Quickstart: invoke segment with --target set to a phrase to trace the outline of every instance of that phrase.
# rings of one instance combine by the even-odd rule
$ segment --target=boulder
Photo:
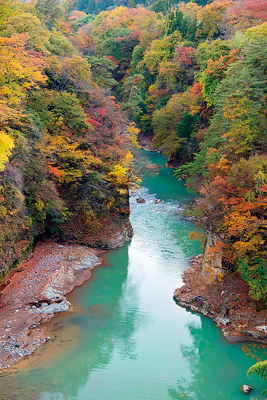
[[[253,388],[248,385],[244,384],[246,385],[242,385],[241,389],[244,394],[249,394],[252,390]]]
[[[146,200],[144,198],[140,197],[139,197],[137,198],[136,199],[137,203],[146,203]]]

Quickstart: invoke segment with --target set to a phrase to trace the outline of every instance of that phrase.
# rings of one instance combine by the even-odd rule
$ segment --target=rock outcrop
[[[219,241],[218,237],[214,234],[209,233],[211,234],[207,234],[207,238],[205,248],[204,254],[202,262],[202,273],[205,279],[206,279],[210,282],[217,278],[222,274],[222,253],[219,247]]]
[[[249,288],[236,273],[226,273],[222,279],[209,281],[203,273],[203,255],[198,255],[192,259],[190,268],[184,271],[183,277],[184,285],[180,288],[176,289],[174,293],[174,298],[179,305],[193,311],[213,319],[221,329],[226,339],[232,342],[240,342],[251,341],[267,343],[267,313],[266,306],[253,300],[249,295]]]
[[[149,151],[155,151],[154,146],[153,148],[152,140],[154,136],[152,132],[150,133],[146,133],[144,134],[140,133],[138,137],[138,141],[140,145],[144,150]]]
[[[81,219],[72,219],[67,223],[64,226],[60,234],[60,240],[66,243],[85,245],[93,248],[104,249],[115,249],[123,246],[125,242],[130,241],[133,235],[133,231],[129,219],[129,207],[127,203],[124,215],[119,215],[115,214],[106,219],[101,217],[99,220],[99,225],[92,229],[89,230]]]

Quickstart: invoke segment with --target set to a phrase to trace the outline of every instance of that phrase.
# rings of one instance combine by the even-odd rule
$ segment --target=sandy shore
[[[19,362],[22,358],[31,354],[42,344],[51,339],[46,336],[46,329],[41,324],[50,320],[55,313],[71,310],[71,304],[64,296],[76,287],[80,285],[91,276],[91,269],[100,264],[102,260],[98,257],[103,251],[78,245],[66,245],[45,241],[38,244],[28,259],[21,263],[4,281],[1,288],[0,309],[0,370],[6,369]]]

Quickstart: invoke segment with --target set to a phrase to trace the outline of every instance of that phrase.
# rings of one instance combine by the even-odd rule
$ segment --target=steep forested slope
[[[127,131],[127,121],[114,97],[104,91],[93,78],[90,63],[80,50],[92,44],[88,36],[76,34],[75,18],[70,18],[65,8],[56,1],[47,0],[34,3],[1,2],[0,27],[0,178],[0,224],[1,228],[0,243],[1,267],[4,271],[10,263],[18,259],[25,249],[30,246],[35,238],[44,233],[55,234],[69,241],[75,240],[81,243],[94,244],[93,236],[107,220],[113,220],[120,226],[120,220],[128,219],[128,183],[135,180],[132,171],[132,158],[127,149],[130,135]]]
[[[130,181],[136,181],[132,168],[132,159],[125,146],[130,134],[134,143],[140,129],[142,136],[152,137],[153,147],[168,155],[170,164],[177,167],[177,176],[187,178],[187,186],[201,194],[192,213],[214,239],[210,254],[222,254],[223,267],[230,271],[239,271],[243,279],[250,284],[252,297],[266,301],[266,199],[267,177],[266,140],[266,70],[267,12],[265,0],[207,1],[173,3],[159,1],[137,5],[132,1],[118,6],[104,2],[70,1],[61,5],[55,0],[39,0],[35,5],[31,3],[2,2],[0,18],[1,96],[0,106],[1,128],[1,201],[2,253],[8,259],[9,243],[23,245],[20,239],[30,238],[45,231],[57,232],[69,240],[89,240],[106,218],[127,213],[127,190]],[[82,231],[81,236],[72,237],[74,224]],[[129,117],[132,122],[127,129],[124,122]]]
[[[169,156],[169,162],[174,166],[179,166],[177,177],[187,177],[187,185],[201,194],[193,212],[205,229],[214,239],[211,254],[223,254],[223,267],[229,270],[238,270],[245,281],[249,283],[253,298],[266,300],[266,178],[266,60],[267,10],[264,0],[240,0],[234,1],[215,1],[208,4],[182,2],[174,6],[168,6],[161,10],[152,6],[145,8],[141,6],[134,8],[120,7],[99,13],[92,24],[87,25],[88,32],[95,45],[94,54],[89,56],[97,71],[96,57],[107,60],[112,64],[102,64],[102,73],[115,79],[108,85],[102,81],[102,85],[112,89],[119,101],[122,109],[126,110],[141,131],[141,135],[153,136],[153,146]]]

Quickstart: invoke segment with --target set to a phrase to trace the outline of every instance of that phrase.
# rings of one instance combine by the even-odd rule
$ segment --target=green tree
[[[63,17],[63,10],[60,4],[59,0],[38,0],[35,6],[37,12],[40,17],[45,23],[48,28],[58,27],[57,26],[57,20]]]
[[[251,367],[249,369],[247,373],[248,375],[249,376],[255,373],[257,375],[261,378],[267,383],[267,360],[260,362],[258,362]],[[267,395],[267,389],[265,389],[262,391],[262,395],[265,396]]]
[[[58,92],[50,90],[40,90],[31,94],[28,99],[28,106],[33,110],[38,113],[42,122],[49,133],[55,135],[63,131],[70,131],[79,134],[81,130],[87,130],[90,126],[86,121],[86,116],[82,108],[76,95],[62,91],[63,92]]]
[[[142,109],[140,107],[143,100],[140,85],[144,77],[140,74],[135,74],[135,75],[127,77],[124,82],[122,89],[122,101],[120,104],[123,109],[127,109],[130,113],[132,116],[136,116],[142,112]]]
[[[160,12],[164,14],[166,11],[166,7],[163,1],[162,0],[158,0],[154,2],[153,3],[151,9],[157,13],[161,13]]]
[[[106,57],[97,57],[93,55],[88,55],[87,58],[91,68],[93,78],[97,84],[104,88],[111,89],[118,85],[118,82],[114,79],[113,74],[116,68],[116,67],[112,62],[111,60]]]

